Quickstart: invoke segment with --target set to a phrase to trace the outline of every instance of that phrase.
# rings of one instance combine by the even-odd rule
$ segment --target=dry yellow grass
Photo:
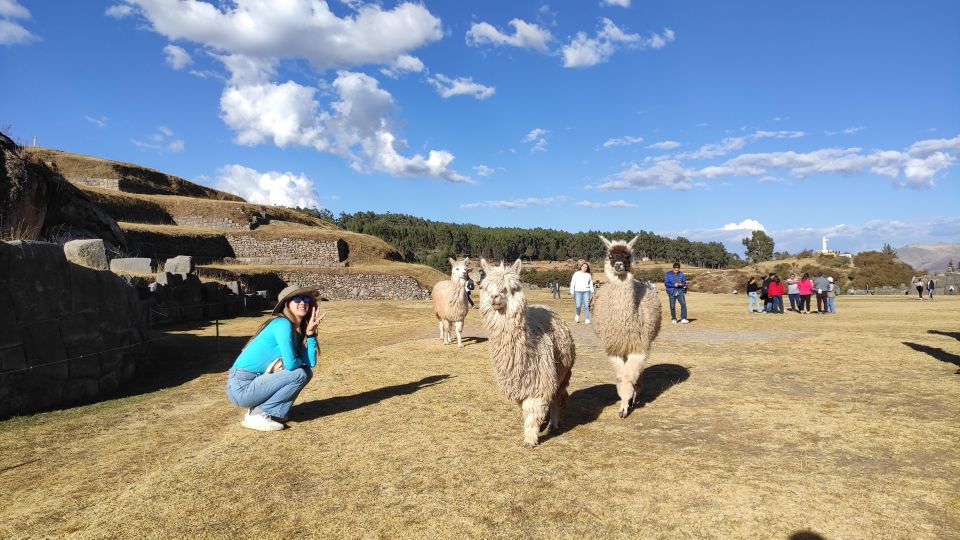
[[[346,267],[317,267],[274,265],[211,264],[202,265],[202,269],[223,270],[236,274],[248,275],[275,272],[308,272],[330,274],[371,274],[404,275],[412,277],[422,286],[431,289],[436,283],[449,277],[433,268],[425,265],[380,260],[372,262],[359,262]]]
[[[240,427],[241,413],[224,399],[225,369],[260,318],[237,318],[221,325],[226,353],[216,362],[212,326],[173,332],[156,347],[172,387],[88,406],[0,422],[0,537],[151,538],[527,537],[606,538],[784,538],[805,529],[830,538],[950,538],[960,534],[960,450],[960,387],[958,383],[960,298],[921,301],[906,297],[840,297],[837,316],[747,315],[745,296],[690,294],[688,300],[693,325],[665,325],[647,372],[646,405],[620,421],[611,373],[589,326],[573,325],[579,352],[562,432],[532,451],[521,448],[519,412],[496,391],[477,311],[466,318],[464,350],[441,346],[429,302],[330,302],[320,335],[324,353],[316,376],[294,408],[290,430],[264,434]],[[529,295],[572,316],[572,300],[551,301],[544,290]]]

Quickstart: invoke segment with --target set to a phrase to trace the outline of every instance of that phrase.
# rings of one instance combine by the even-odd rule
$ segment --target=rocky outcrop
[[[92,239],[90,240],[75,240],[67,242],[64,246],[64,253],[68,261],[89,268],[96,270],[109,270],[109,266],[104,244],[103,240],[99,239]]]
[[[142,308],[136,290],[123,279],[108,271],[98,271],[68,262],[60,245],[38,242],[0,242],[0,337],[0,417],[51,409],[94,400],[117,389],[131,379],[145,355],[146,326]]]
[[[111,246],[126,250],[128,246],[124,234],[115,221],[81,191],[44,163],[25,155],[13,141],[0,133],[0,236],[27,240],[48,239],[66,240],[78,238],[101,238]]]

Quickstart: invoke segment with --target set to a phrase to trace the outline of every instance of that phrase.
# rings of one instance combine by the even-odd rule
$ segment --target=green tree
[[[897,256],[897,252],[889,243],[885,243],[882,248],[881,253],[895,257]]]
[[[742,238],[742,243],[746,248],[745,253],[751,262],[756,263],[773,259],[774,248],[775,244],[773,239],[762,230],[754,230],[750,238]]]

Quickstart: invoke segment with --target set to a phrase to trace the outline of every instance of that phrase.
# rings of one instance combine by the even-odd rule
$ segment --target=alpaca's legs
[[[441,331],[441,335],[444,345],[450,344],[452,340],[450,326],[450,322],[446,320],[442,320],[440,324]]]
[[[454,327],[457,339],[458,348],[463,348],[462,341],[462,333],[463,321],[454,321]]]
[[[439,320],[439,329],[441,341],[445,344],[446,342],[446,338],[444,330],[445,322],[443,319]]]
[[[529,398],[524,400],[521,404],[524,422],[524,446],[528,448],[535,447],[538,443],[538,435],[540,428],[547,416],[550,405],[546,400],[538,398]]]
[[[565,409],[569,395],[567,389],[571,375],[571,371],[567,370],[566,374],[558,388],[557,392],[550,404],[550,423],[549,427],[555,431],[559,430],[559,421]]]
[[[646,353],[632,353],[625,358],[614,356],[608,357],[614,368],[616,374],[618,395],[620,399],[619,416],[624,419],[629,413],[637,394],[637,390],[636,385],[642,372],[643,366],[646,360]]]

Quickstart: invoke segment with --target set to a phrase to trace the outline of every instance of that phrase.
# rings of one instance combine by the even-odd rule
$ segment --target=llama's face
[[[639,235],[629,242],[617,241],[610,241],[602,236],[599,237],[607,248],[607,255],[605,263],[605,273],[609,279],[618,279],[623,280],[630,277],[631,268],[633,257],[633,247],[639,238]]]
[[[486,304],[490,308],[501,313],[505,312],[512,306],[523,300],[523,296],[519,272],[519,261],[509,268],[502,264],[496,267],[490,267],[482,260],[486,274],[481,286],[481,310]]]
[[[451,278],[456,279],[466,280],[468,276],[468,272],[469,258],[465,258],[459,261],[452,258],[448,258],[448,261],[451,265]]]

